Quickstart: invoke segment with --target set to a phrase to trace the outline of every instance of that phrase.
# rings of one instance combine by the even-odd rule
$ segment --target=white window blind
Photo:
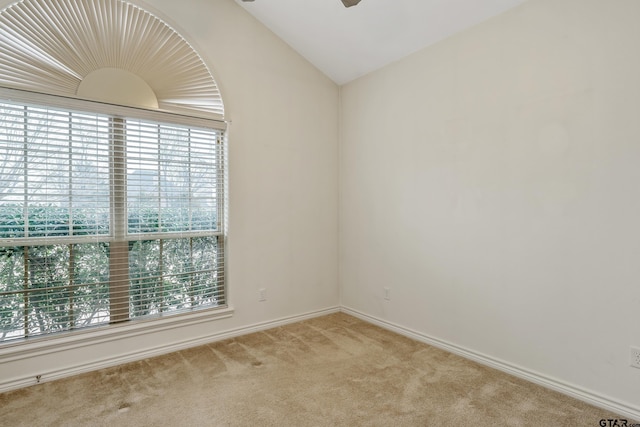
[[[23,0],[14,2],[0,11],[0,85],[15,88],[72,97],[78,97],[79,82],[93,73],[108,68],[115,68],[133,73],[150,86],[156,96],[159,109],[193,115],[204,114],[208,117],[224,117],[224,106],[220,92],[209,70],[200,56],[182,36],[159,18],[129,1],[115,0]]]
[[[54,97],[40,97],[48,106],[32,102],[33,95],[25,95],[25,100],[0,101],[0,341],[48,334],[142,318],[178,313],[201,308],[226,306],[224,263],[224,236],[225,134],[220,123],[177,116],[151,112],[84,102],[83,112],[61,107],[68,102]],[[106,114],[117,109],[118,115]]]

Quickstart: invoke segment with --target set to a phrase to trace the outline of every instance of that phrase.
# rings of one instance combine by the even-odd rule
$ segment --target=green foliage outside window
[[[32,335],[39,335],[110,323],[109,259],[110,242],[98,242],[26,246],[0,247],[0,341]],[[129,317],[133,318],[197,307],[216,305],[223,285],[216,263],[218,258],[217,236],[194,237],[146,240],[141,235],[139,240],[129,240]],[[108,221],[97,220],[94,212],[75,212],[71,221],[67,210],[52,205],[29,206],[27,227],[30,233],[50,236],[78,236],[107,234]],[[153,232],[159,229],[183,230],[188,227],[187,221],[194,220],[178,210],[159,210],[147,209],[128,216],[129,225],[139,232]],[[0,239],[24,237],[25,230],[23,205],[18,204],[1,204],[0,209]],[[215,213],[202,215],[196,222],[215,224]],[[96,223],[105,224],[104,229],[96,230]]]

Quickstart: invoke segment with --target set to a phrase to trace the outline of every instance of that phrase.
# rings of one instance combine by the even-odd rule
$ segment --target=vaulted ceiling
[[[236,0],[239,4],[334,81],[339,84],[343,84],[388,64],[522,3],[527,0],[363,0],[356,6],[345,8],[340,0],[256,0],[249,2]]]

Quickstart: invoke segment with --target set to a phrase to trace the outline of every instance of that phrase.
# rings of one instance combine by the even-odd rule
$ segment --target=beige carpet
[[[266,331],[28,388],[0,395],[0,424],[9,426],[458,426],[598,426],[600,419],[620,417],[581,402],[382,329],[344,314],[335,314]]]

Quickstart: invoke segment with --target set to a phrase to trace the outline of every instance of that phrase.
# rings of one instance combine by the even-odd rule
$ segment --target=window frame
[[[0,342],[0,349],[30,342],[45,341],[55,338],[59,340],[86,341],[98,336],[100,340],[109,339],[118,339],[128,336],[136,336],[144,331],[159,330],[207,321],[216,318],[225,318],[232,315],[233,310],[229,305],[229,297],[227,277],[227,248],[228,168],[227,127],[227,123],[220,119],[194,115],[177,114],[172,112],[139,108],[21,90],[0,87],[0,99],[16,103],[36,105],[74,111],[100,114],[109,117],[115,133],[119,124],[124,127],[124,122],[131,119],[156,122],[160,124],[173,124],[178,126],[210,129],[220,131],[221,156],[219,164],[222,181],[217,189],[218,193],[217,216],[218,229],[214,232],[199,233],[195,232],[185,233],[154,233],[138,237],[135,233],[129,234],[141,240],[168,239],[174,237],[196,237],[200,234],[215,235],[222,250],[222,283],[224,295],[224,303],[216,306],[206,306],[192,310],[158,314],[145,317],[132,317],[127,314],[126,318],[116,313],[109,323],[105,324],[12,339]],[[15,246],[33,246],[41,242],[45,244],[75,244],[82,240],[88,242],[107,241],[127,244],[131,238],[120,239],[113,234],[115,229],[111,223],[109,236],[75,237],[72,242],[68,237],[56,238],[27,238],[5,239]],[[127,201],[124,197],[124,210],[113,206],[114,200],[113,193],[110,197],[111,210],[110,221],[114,221],[117,216],[124,218],[123,228],[126,230]],[[129,278],[126,284],[129,289]]]

